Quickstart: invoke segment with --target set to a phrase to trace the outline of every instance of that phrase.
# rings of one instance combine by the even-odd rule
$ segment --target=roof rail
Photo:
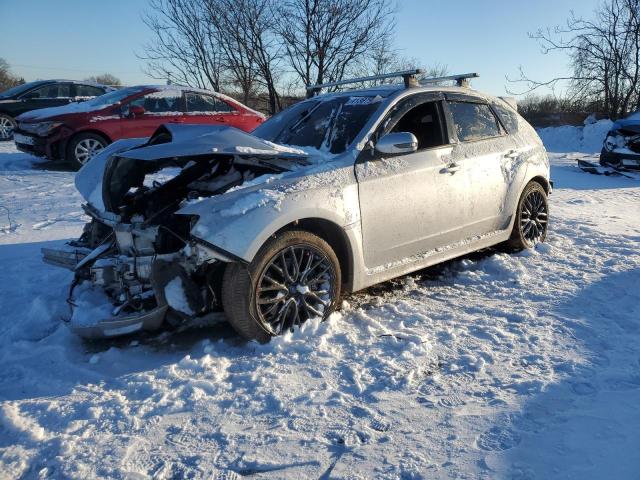
[[[469,79],[473,78],[477,78],[480,76],[476,73],[467,73],[465,74],[459,74],[447,76],[439,77],[435,77],[427,78],[420,80],[419,84],[422,85],[452,80],[456,82],[457,86],[462,87],[469,87]]]
[[[446,81],[454,80],[459,87],[469,87],[469,79],[479,77],[478,73],[469,73],[438,77],[434,77],[417,80],[416,76],[425,72],[420,69],[412,69],[401,71],[378,75],[360,77],[322,84],[310,85],[306,87],[308,99],[309,98],[319,93],[321,89],[326,88],[343,85],[390,78],[401,77],[404,79],[405,88],[424,85]]]
[[[308,98],[313,96],[319,93],[321,89],[326,88],[343,85],[390,78],[401,77],[404,79],[405,87],[408,88],[412,86],[418,86],[418,82],[415,76],[424,72],[420,69],[411,69],[409,70],[401,71],[378,75],[360,77],[332,82],[307,86],[306,89]]]

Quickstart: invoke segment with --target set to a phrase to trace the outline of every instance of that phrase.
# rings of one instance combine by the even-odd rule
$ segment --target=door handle
[[[503,156],[506,158],[514,159],[518,157],[519,156],[519,152],[516,150],[510,150]]]
[[[461,167],[458,163],[452,162],[445,167],[439,172],[442,173],[448,173],[453,174],[458,171],[459,171]]]
[[[184,123],[184,119],[180,119],[176,118],[177,119],[173,119],[168,122],[170,123]]]
[[[215,118],[215,120],[222,123],[226,123],[226,118],[222,116],[219,116]]]

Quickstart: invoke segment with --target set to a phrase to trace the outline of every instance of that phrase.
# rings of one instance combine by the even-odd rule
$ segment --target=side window
[[[28,98],[39,98],[43,99],[60,98],[71,98],[71,84],[49,84],[33,90],[27,93]]]
[[[415,106],[406,106],[399,111],[396,118],[392,118],[390,123],[387,127],[387,132],[409,132],[414,134],[418,140],[418,149],[432,148],[443,145],[447,143],[443,130],[439,106],[439,102],[435,101],[428,101],[430,102],[420,103]]]
[[[102,89],[94,86],[88,85],[82,85],[76,84],[76,97],[92,97],[99,96],[105,93]]]
[[[181,113],[181,92],[174,90],[163,90],[151,93],[138,98],[130,102],[130,105],[140,106],[144,108],[146,115],[178,113]]]
[[[507,106],[503,104],[498,103],[494,103],[493,106],[497,113],[500,119],[506,128],[509,133],[514,133],[518,131],[518,114],[514,110]]]
[[[185,93],[187,112],[196,113],[229,113],[235,110],[225,102],[215,96],[197,93]]]
[[[461,102],[452,101],[448,103],[453,119],[455,130],[460,141],[471,141],[494,137],[500,135],[501,131],[496,119],[488,104],[481,103]]]

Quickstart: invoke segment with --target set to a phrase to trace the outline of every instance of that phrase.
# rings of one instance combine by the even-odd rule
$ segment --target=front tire
[[[0,141],[10,141],[13,137],[13,133],[17,125],[15,121],[11,116],[4,114],[0,114]]]
[[[525,188],[519,200],[515,214],[516,216],[510,238],[506,244],[509,249],[513,251],[518,251],[532,248],[538,243],[542,243],[546,238],[548,224],[549,208],[546,190],[538,183],[532,180]]]
[[[76,168],[80,168],[85,164],[99,152],[107,146],[108,142],[101,136],[93,133],[82,133],[75,136],[69,143],[67,150],[67,161]]]
[[[341,270],[336,254],[326,241],[315,235],[300,229],[277,234],[268,240],[249,265],[234,263],[228,265],[224,274],[222,286],[222,304],[228,321],[240,335],[250,340],[256,340],[262,343],[268,342],[272,336],[278,336],[315,317],[327,318],[337,307],[341,286]]]

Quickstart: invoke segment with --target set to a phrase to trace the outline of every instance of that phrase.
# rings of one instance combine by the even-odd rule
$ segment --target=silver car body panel
[[[530,179],[539,178],[545,186],[549,186],[549,164],[545,150],[535,131],[521,118],[518,132],[473,142],[457,142],[404,155],[366,158],[371,139],[390,110],[403,99],[416,93],[463,94],[492,102],[500,101],[465,88],[449,87],[421,87],[406,89],[381,87],[377,90],[383,93],[378,108],[344,154],[336,155],[274,144],[227,127],[169,126],[173,139],[170,143],[145,146],[141,139],[121,141],[111,145],[81,169],[76,179],[77,187],[93,208],[106,217],[115,215],[104,211],[101,180],[110,157],[116,155],[133,160],[152,161],[175,156],[231,155],[235,158],[279,159],[291,162],[291,170],[258,177],[221,194],[183,202],[175,214],[196,216],[190,235],[202,244],[213,260],[250,262],[268,238],[283,228],[302,220],[317,219],[332,223],[341,231],[348,246],[351,277],[347,288],[355,291],[385,280],[504,241],[510,236],[518,199]]]

